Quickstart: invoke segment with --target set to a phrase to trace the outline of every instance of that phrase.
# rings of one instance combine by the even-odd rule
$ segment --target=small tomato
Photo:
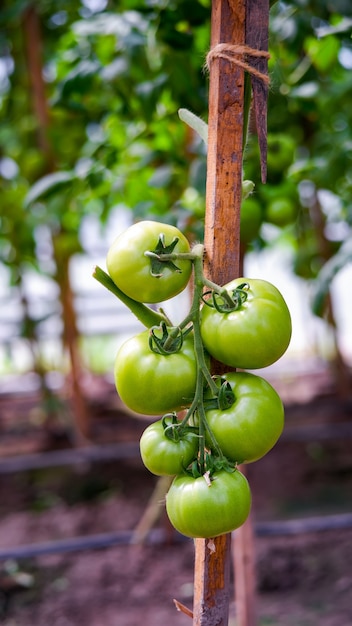
[[[276,173],[285,171],[293,163],[295,154],[296,144],[293,138],[285,134],[278,133],[276,134],[268,134],[267,140],[268,144],[267,162],[269,175],[272,172]]]
[[[297,208],[297,204],[292,199],[288,198],[275,198],[267,205],[265,213],[265,220],[271,223],[280,227],[283,227],[293,223],[296,220],[298,211]]]
[[[144,431],[140,440],[140,450],[142,459],[144,464],[149,471],[156,475],[174,475],[182,473],[197,456],[198,448],[198,441],[197,437],[187,430],[179,437],[177,430],[178,426],[167,419],[159,420],[149,425]],[[170,427],[165,429],[166,426]]]

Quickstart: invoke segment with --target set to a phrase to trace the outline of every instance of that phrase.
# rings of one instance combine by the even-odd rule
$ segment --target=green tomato
[[[297,205],[294,201],[289,198],[282,197],[274,199],[267,205],[265,213],[265,220],[268,222],[278,226],[283,227],[293,223],[297,217]]]
[[[247,244],[258,236],[262,220],[262,213],[260,204],[256,199],[249,197],[242,202],[241,208],[240,231],[240,241]]]
[[[283,172],[293,163],[295,153],[296,143],[289,135],[278,133],[276,134],[268,134],[267,141],[268,145],[267,160],[268,173],[272,172],[276,173]]]
[[[223,453],[232,463],[250,463],[263,457],[275,444],[281,435],[284,424],[284,409],[281,399],[273,387],[264,379],[253,374],[242,372],[232,372],[222,376],[230,385],[234,393],[235,399],[234,404],[225,410],[215,409],[208,410],[206,414],[207,422]]]
[[[175,478],[166,497],[166,508],[169,519],[177,531],[189,537],[212,538],[233,531],[245,522],[250,512],[251,502],[251,494],[248,482],[244,475],[238,470],[231,472],[220,470],[214,472],[210,483],[202,476],[197,478],[187,475],[180,475]]]
[[[178,260],[173,264],[164,262],[157,271],[153,274],[151,259],[145,255],[146,250],[152,252],[157,249],[160,235],[164,237],[164,244],[167,249],[178,238],[177,244],[171,249],[175,253],[187,253],[191,250],[188,241],[184,235],[174,226],[152,221],[141,221],[131,226],[117,238],[109,248],[106,261],[108,273],[116,285],[128,296],[140,302],[151,303],[162,302],[178,294],[187,286],[192,270],[192,262],[188,260]]]
[[[224,286],[230,294],[243,283],[248,284],[247,299],[234,311],[223,313],[214,308],[204,305],[201,312],[201,333],[203,342],[206,349],[212,357],[229,366],[244,369],[254,369],[266,367],[279,359],[285,352],[290,342],[292,328],[290,313],[283,297],[276,287],[265,280],[257,279],[237,278]]]
[[[174,475],[182,473],[197,456],[198,448],[198,438],[189,431],[185,431],[179,438],[177,435],[177,425],[173,425],[171,420],[165,420],[159,420],[148,426],[143,433],[140,440],[140,450],[142,459],[144,464],[149,471],[156,475]],[[165,430],[164,424],[171,427]],[[174,439],[171,434],[176,431]]]
[[[286,178],[278,183],[272,184],[266,184],[260,187],[259,193],[261,200],[264,204],[269,203],[273,200],[284,198],[288,198],[297,204],[298,204],[299,200],[299,195],[297,185],[291,178]]]
[[[115,359],[114,376],[117,391],[121,399],[132,411],[148,415],[160,415],[170,412],[180,410],[191,402],[195,392],[197,373],[197,369],[192,335],[187,335],[184,339],[181,351],[166,355],[153,352],[149,345],[149,331],[147,330],[127,340],[120,348]]]

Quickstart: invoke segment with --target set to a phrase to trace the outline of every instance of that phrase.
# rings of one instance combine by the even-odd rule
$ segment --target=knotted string
[[[222,43],[219,43],[209,51],[206,57],[206,66],[209,71],[211,62],[216,58],[223,58],[234,64],[262,81],[266,84],[269,84],[270,80],[267,74],[265,74],[253,67],[247,62],[241,59],[240,55],[258,58],[263,58],[270,59],[270,54],[266,51],[254,49],[246,45]]]

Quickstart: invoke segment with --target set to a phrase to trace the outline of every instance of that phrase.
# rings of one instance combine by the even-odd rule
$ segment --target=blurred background
[[[8,626],[40,626],[50,619],[53,625],[135,626],[143,616],[144,624],[183,624],[190,619],[176,613],[172,597],[192,605],[193,544],[177,542],[161,512],[154,541],[138,546],[127,545],[132,531],[140,523],[157,482],[139,462],[138,439],[148,421],[141,416],[131,416],[115,394],[112,365],[119,345],[142,328],[129,311],[91,276],[95,264],[105,269],[106,252],[117,235],[136,220],[153,219],[177,225],[191,241],[202,240],[205,204],[206,148],[198,136],[178,118],[178,110],[185,107],[207,121],[208,77],[202,66],[209,47],[211,0],[60,0],[3,0],[0,11],[0,606],[0,621]],[[260,373],[278,389],[285,403],[287,421],[283,437],[268,457],[248,468],[254,494],[254,521],[257,535],[259,612],[261,624],[314,624],[346,626],[352,621],[348,600],[352,587],[350,564],[352,484],[351,424],[352,306],[352,42],[352,9],[349,1],[300,0],[274,3],[270,12],[270,87],[268,117],[268,182],[261,185],[256,129],[251,126],[244,164],[244,178],[255,182],[254,193],[242,203],[241,240],[245,276],[265,278],[279,287],[292,313],[293,335],[289,349],[279,362]],[[167,312],[176,323],[188,311],[188,293],[167,302]],[[94,537],[103,534],[102,550],[93,552]],[[296,534],[288,524],[297,518],[302,524]],[[40,557],[35,545],[48,544]],[[66,549],[62,542],[74,538],[78,540]],[[166,578],[172,562],[175,576]]]

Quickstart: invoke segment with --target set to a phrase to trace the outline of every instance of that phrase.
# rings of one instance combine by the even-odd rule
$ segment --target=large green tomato
[[[146,220],[136,223],[130,227],[115,240],[108,251],[106,262],[109,275],[117,286],[130,297],[140,302],[151,303],[162,302],[180,293],[186,286],[189,280],[192,268],[192,262],[188,260],[177,260],[174,264],[163,262],[159,268],[152,268],[151,259],[144,255],[146,251],[153,251],[157,250],[160,234],[163,238],[164,245],[167,249],[178,238],[178,242],[172,248],[173,253],[187,253],[191,250],[188,241],[184,235],[174,226]]]
[[[187,475],[180,475],[175,478],[166,497],[166,507],[169,519],[177,531],[189,537],[209,538],[233,531],[244,523],[249,514],[251,505],[251,494],[248,482],[244,475],[238,470],[231,472],[221,470],[215,472],[210,483],[202,476],[197,478]]]
[[[226,373],[222,378],[229,382],[235,397],[234,405],[224,410],[212,409],[207,411],[206,416],[209,425],[223,453],[231,462],[246,463],[256,461],[265,455],[275,444],[281,435],[284,424],[284,409],[281,399],[273,387],[264,379],[253,374],[241,372]]]
[[[204,305],[201,312],[201,332],[203,343],[209,354],[217,360],[229,366],[244,369],[255,369],[265,367],[273,363],[283,355],[289,344],[292,330],[290,313],[284,299],[276,287],[265,280],[257,279],[237,278],[224,286],[230,294],[243,283],[247,284],[245,290],[248,298],[234,311],[223,313],[214,308]]]
[[[193,336],[189,335],[185,337],[181,350],[175,353],[166,355],[154,353],[149,346],[149,331],[147,330],[127,340],[120,348],[115,359],[114,376],[117,391],[121,399],[132,411],[149,415],[161,415],[173,411],[177,411],[190,404],[194,396],[196,384],[197,370],[193,344]]]
[[[197,456],[198,448],[198,440],[196,436],[191,433],[186,431],[181,437],[172,438],[172,432],[173,427],[177,431],[177,426],[172,426],[172,421],[167,419],[159,420],[149,425],[143,433],[140,439],[140,450],[142,459],[144,464],[149,471],[156,475],[174,475],[182,473]],[[168,430],[164,428],[164,423],[170,426],[170,436],[168,436]]]

